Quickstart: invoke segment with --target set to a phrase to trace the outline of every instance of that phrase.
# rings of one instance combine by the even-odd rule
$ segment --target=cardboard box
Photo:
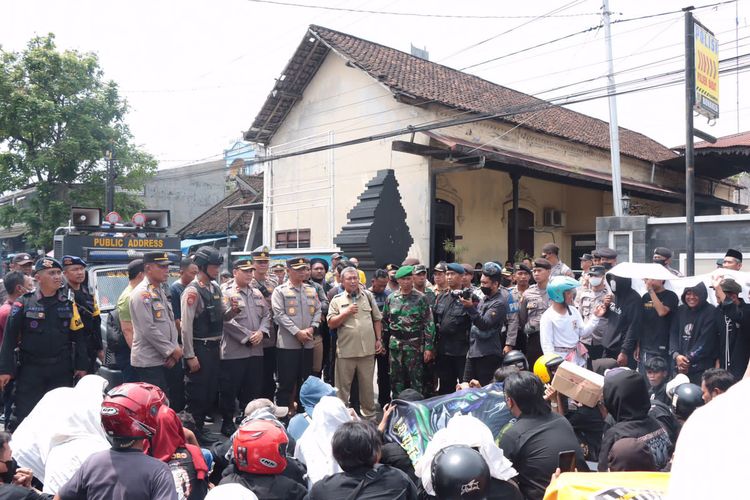
[[[580,403],[593,408],[603,398],[603,391],[604,377],[568,361],[564,361],[558,368],[552,381],[552,387],[562,394]]]

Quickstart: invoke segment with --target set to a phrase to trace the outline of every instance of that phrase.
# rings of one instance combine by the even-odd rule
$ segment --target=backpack
[[[345,500],[404,500],[408,499],[409,490],[405,488],[403,489],[383,489],[376,481],[386,469],[380,464],[376,464],[373,469],[366,473],[365,477],[353,491],[347,496]],[[408,477],[404,474],[404,478],[408,481]]]
[[[117,308],[113,308],[107,315],[106,332],[106,337],[107,351],[114,353],[114,352],[118,351],[127,346],[121,326]]]

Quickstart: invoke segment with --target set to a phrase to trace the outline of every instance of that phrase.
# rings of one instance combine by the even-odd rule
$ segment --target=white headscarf
[[[297,443],[294,457],[306,464],[307,468],[309,486],[325,477],[343,471],[333,457],[331,443],[333,435],[338,428],[344,423],[352,420],[351,416],[341,400],[337,397],[331,396],[324,396],[314,408],[311,423]]]
[[[15,458],[21,466],[31,468],[35,476],[45,484],[44,492],[52,492],[66,482],[77,470],[83,460],[93,453],[111,447],[100,424],[100,410],[107,381],[98,375],[87,375],[80,380],[75,388],[64,387],[52,390],[43,397],[14,433],[12,443]]]
[[[480,420],[470,415],[455,415],[448,423],[446,427],[437,431],[429,443],[423,455],[415,465],[415,473],[421,480],[425,491],[430,495],[435,495],[432,484],[432,462],[438,451],[452,445],[465,445],[477,449],[489,467],[491,477],[506,481],[518,475],[510,461],[504,456],[502,451],[495,443],[491,430]]]
[[[206,496],[204,500],[225,500],[229,499],[234,500],[258,500],[258,497],[249,489],[237,483],[228,483],[219,485],[211,489]]]

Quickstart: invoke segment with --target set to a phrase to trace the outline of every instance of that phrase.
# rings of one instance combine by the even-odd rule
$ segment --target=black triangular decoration
[[[367,183],[365,191],[358,197],[359,201],[347,215],[349,221],[333,241],[346,256],[353,256],[359,258],[360,268],[366,272],[381,268],[390,263],[400,264],[406,257],[409,249],[414,241],[406,223],[406,213],[401,203],[401,197],[393,168],[378,171],[375,177]]]

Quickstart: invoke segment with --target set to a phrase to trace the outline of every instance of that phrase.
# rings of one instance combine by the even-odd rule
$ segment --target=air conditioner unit
[[[566,216],[565,212],[551,208],[545,208],[543,213],[544,215],[544,226],[551,227],[564,227],[566,222]]]

